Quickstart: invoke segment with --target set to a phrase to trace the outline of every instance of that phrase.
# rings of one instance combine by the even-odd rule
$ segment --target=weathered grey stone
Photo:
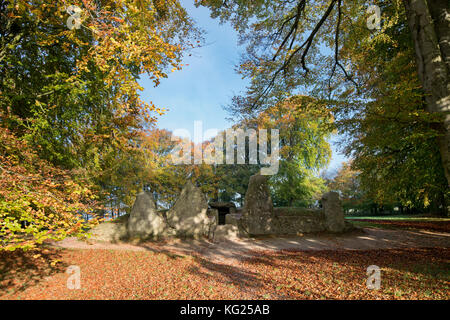
[[[245,195],[243,214],[245,216],[250,216],[273,215],[273,205],[268,184],[267,185],[268,178],[267,176],[259,175],[254,175],[250,177],[247,191]]]
[[[239,237],[239,230],[237,226],[233,225],[219,225],[215,230],[213,238],[215,241],[220,240],[231,239]]]
[[[211,208],[207,210],[207,215],[209,220],[207,236],[208,238],[212,238],[214,237],[214,233],[218,225],[219,214],[218,209]]]
[[[267,183],[268,177],[261,175],[254,175],[250,177],[248,188],[244,200],[244,207],[242,211],[242,216],[239,220],[240,227],[244,229],[249,235],[260,235],[276,233],[277,227],[277,220],[273,213],[273,205],[269,188]]]
[[[131,211],[127,226],[128,236],[132,238],[138,237],[143,238],[151,236],[156,237],[163,235],[167,228],[164,218],[159,215],[156,210],[156,206],[151,194],[147,192],[141,192],[136,197],[136,199]]]
[[[345,223],[342,207],[337,193],[333,192],[326,193],[322,198],[323,209],[314,209],[287,207],[281,208],[274,208],[272,202],[266,176],[258,175],[254,175],[250,179],[241,216],[227,214],[225,217],[226,224],[237,226],[241,232],[251,236],[255,235],[282,234],[288,235],[302,233],[320,232],[324,231],[337,232],[344,232],[352,228]]]
[[[167,222],[170,228],[175,229],[177,236],[191,236],[195,237],[208,235],[210,224],[210,220],[207,215],[208,205],[205,196],[200,189],[193,185],[192,182],[188,181],[182,190],[180,195],[173,206],[167,213]]]
[[[242,214],[238,213],[230,213],[225,216],[225,224],[228,225],[233,225],[238,226],[238,220],[241,218]]]
[[[297,216],[282,216],[278,217],[278,223],[279,227],[276,234],[295,235],[301,233],[307,233],[320,232],[325,230],[324,220],[323,216],[317,215],[317,217]]]
[[[324,218],[323,214],[322,209],[315,209],[296,207],[274,207],[274,214],[279,217],[282,216],[303,216],[307,217],[312,216],[316,216],[318,215]]]
[[[322,209],[309,209],[305,208],[285,207],[280,207],[278,208],[274,208],[274,214],[277,216],[279,229],[277,231],[278,234],[294,234],[303,233],[320,232],[326,230],[325,223],[325,217]]]
[[[91,231],[92,236],[90,239],[98,241],[109,242],[118,242],[127,239],[127,229],[124,223],[119,223],[113,222],[107,221],[109,222],[104,222],[94,227]]]
[[[325,222],[326,230],[332,232],[343,232],[346,228],[342,206],[339,198],[339,194],[335,192],[327,192],[322,197],[322,205],[325,217]]]

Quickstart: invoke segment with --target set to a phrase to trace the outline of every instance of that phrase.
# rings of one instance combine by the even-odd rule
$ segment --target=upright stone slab
[[[157,237],[163,235],[166,229],[166,225],[164,219],[157,214],[156,206],[151,194],[147,192],[141,192],[136,197],[136,199],[131,211],[127,226],[128,236],[132,238],[138,237],[143,238],[151,236]]]
[[[207,236],[210,226],[210,220],[207,215],[208,205],[205,196],[200,189],[193,185],[191,181],[188,181],[182,190],[180,195],[171,209],[167,213],[167,222],[170,228],[175,229],[177,236],[191,236],[195,237],[202,236]]]
[[[250,177],[248,188],[244,200],[244,205],[240,222],[241,227],[250,235],[260,235],[276,233],[277,227],[276,218],[273,213],[273,205],[269,188],[267,183],[268,177],[261,175],[254,175]]]
[[[346,227],[345,222],[344,215],[340,199],[339,198],[339,194],[335,192],[328,192],[323,195],[322,200],[322,205],[325,217],[325,225],[327,230],[331,232],[343,232]]]

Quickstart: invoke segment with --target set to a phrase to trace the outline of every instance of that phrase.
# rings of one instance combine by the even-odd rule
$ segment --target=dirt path
[[[214,242],[203,240],[182,240],[176,239],[168,241],[148,242],[138,244],[120,243],[90,242],[80,241],[74,238],[69,238],[51,245],[58,247],[76,249],[100,249],[141,251],[146,250],[178,255],[184,255],[199,254],[212,261],[232,263],[243,258],[255,255],[255,251],[264,251],[293,250],[297,251],[312,250],[359,250],[382,249],[409,248],[432,247],[450,247],[450,233],[442,233],[423,231],[389,230],[365,228],[360,232],[348,235],[313,235],[293,237],[275,237],[260,239],[231,239]]]

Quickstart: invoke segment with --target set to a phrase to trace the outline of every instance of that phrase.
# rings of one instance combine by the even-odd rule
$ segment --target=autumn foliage
[[[142,88],[139,81],[142,74],[146,74],[156,86],[170,72],[181,68],[182,53],[196,44],[198,33],[179,1],[103,1],[83,0],[70,2],[62,1],[0,1],[0,115],[1,145],[0,156],[2,160],[0,206],[2,248],[28,248],[47,239],[58,239],[83,231],[80,214],[86,215],[100,208],[91,202],[94,195],[101,205],[110,201],[112,191],[122,188],[122,193],[131,194],[142,185],[132,175],[129,183],[122,180],[135,168],[127,166],[134,162],[139,163],[146,157],[142,142],[150,128],[164,109],[142,100],[139,95]],[[78,7],[77,27],[72,28],[69,21],[75,17],[70,5]]]
[[[352,300],[356,299],[423,300],[447,300],[449,295],[448,261],[450,252],[448,248],[415,248],[417,249],[347,250],[269,251],[246,252],[246,257],[233,264],[220,263],[200,255],[185,256],[170,252],[147,250],[138,251],[120,250],[67,250],[60,252],[53,250],[47,253],[47,259],[31,259],[18,252],[14,252],[14,257],[6,257],[0,253],[0,267],[6,271],[5,279],[0,280],[0,299],[181,299],[199,299],[287,299],[302,300],[323,299],[330,300],[339,299]],[[62,272],[70,264],[79,265],[83,271],[82,290],[69,290],[66,285],[68,275]],[[367,288],[367,266],[376,264],[382,269],[381,290],[371,290]],[[52,268],[49,264],[49,258],[61,260],[61,264]],[[14,274],[14,270],[21,270],[32,260],[34,267]],[[46,276],[46,281],[35,277],[36,269]],[[37,283],[30,285],[35,278]]]
[[[85,224],[80,213],[91,214],[94,197],[89,188],[73,180],[70,172],[53,166],[46,161],[39,158],[35,152],[30,149],[27,143],[18,139],[7,129],[2,129],[0,135],[0,250],[13,250],[17,248],[28,249],[32,248],[48,239],[60,240],[67,236],[79,235],[87,227],[96,223],[95,219]]]

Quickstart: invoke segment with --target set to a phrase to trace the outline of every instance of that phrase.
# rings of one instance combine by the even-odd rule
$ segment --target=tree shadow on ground
[[[267,250],[246,251],[239,247],[242,259],[236,260],[234,264],[226,263],[227,259],[235,257],[236,253],[231,251],[215,252],[216,258],[218,254],[225,262],[215,259],[209,259],[207,254],[195,252],[185,253],[195,256],[197,264],[190,268],[189,272],[205,279],[205,283],[213,279],[238,287],[242,293],[242,297],[256,299],[263,298],[261,292],[270,292],[271,299],[339,299],[344,298],[391,299],[404,298],[421,299],[434,298],[441,299],[445,292],[449,293],[448,284],[450,280],[450,248],[411,248],[356,250],[300,250],[292,249],[275,251]],[[382,290],[377,291],[367,289],[366,282],[368,276],[367,269],[370,265],[375,265],[380,267],[382,271]],[[160,252],[177,258],[181,256],[169,251],[161,250]],[[340,288],[341,292],[337,292],[333,287]],[[331,292],[324,292],[330,288]]]
[[[239,299],[244,297],[249,298],[248,292],[262,288],[264,284],[264,280],[261,275],[253,271],[240,268],[239,265],[234,265],[229,261],[236,258],[235,253],[231,252],[215,252],[213,260],[208,255],[208,246],[211,242],[204,240],[195,240],[189,239],[189,241],[180,241],[176,247],[164,246],[168,243],[164,240],[148,242],[142,242],[139,246],[150,252],[163,254],[170,259],[183,259],[187,257],[194,259],[195,263],[187,268],[187,272],[203,279],[206,284],[209,281],[218,281],[221,283],[242,289],[242,296],[235,298]]]
[[[242,268],[238,265],[237,266],[211,261],[199,256],[194,258],[198,265],[189,267],[189,272],[198,276],[202,277],[205,281],[210,280],[215,280],[228,285],[232,285],[241,289],[243,294],[244,295],[253,290],[261,289],[264,285],[264,280],[261,274],[248,269]]]
[[[350,284],[347,294],[353,290],[360,293],[360,298],[398,298],[403,294],[410,297],[416,295],[422,298],[426,298],[433,293],[440,292],[441,297],[449,294],[450,290],[448,286],[450,279],[450,248],[405,248],[403,249],[356,250],[332,250],[310,251],[283,250],[277,252],[265,253],[261,252],[246,261],[251,269],[261,269],[262,264],[267,271],[269,267],[273,270],[285,270],[285,277],[292,277],[297,274],[300,276],[296,279],[303,285],[313,282],[319,283],[325,281],[329,284],[347,286],[346,283]],[[381,268],[382,290],[378,292],[366,289],[367,269],[371,264]],[[322,296],[325,294],[313,287],[308,288],[310,294],[328,299],[335,299],[336,295]],[[299,297],[299,290],[287,290],[284,298]],[[292,287],[292,283],[281,281],[280,286]]]
[[[55,263],[52,266],[52,262],[61,260],[61,249],[48,248],[50,249],[24,251],[19,249],[14,251],[0,251],[0,295],[6,293],[11,293],[24,290],[29,287],[35,285],[44,280],[44,278],[60,272],[64,272],[64,265],[61,263]]]

